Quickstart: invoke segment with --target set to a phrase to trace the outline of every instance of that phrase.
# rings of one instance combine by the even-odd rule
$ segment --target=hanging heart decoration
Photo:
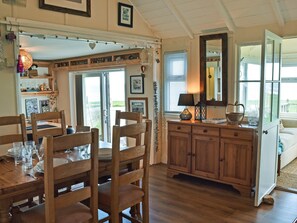
[[[89,47],[93,50],[95,48],[96,44],[95,42],[91,42],[90,44],[89,42]]]

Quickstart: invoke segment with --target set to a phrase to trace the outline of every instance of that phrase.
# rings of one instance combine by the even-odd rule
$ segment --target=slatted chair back
[[[151,140],[151,126],[152,124],[150,120],[146,120],[145,122],[119,127],[121,126],[114,126],[113,129],[112,152],[112,159],[111,192],[111,216],[112,222],[117,222],[118,214],[123,210],[129,207],[131,207],[141,202],[143,210],[142,210],[144,222],[148,222],[149,214],[148,189],[149,167],[149,163]],[[135,187],[139,187],[143,193],[138,194],[139,196],[131,199],[132,203],[128,204],[128,206],[121,206],[118,204],[123,204],[127,205],[127,202],[119,202],[119,195],[121,188],[126,186],[131,186],[133,191]],[[120,137],[128,137],[143,134],[144,136],[143,144],[128,148],[128,149],[120,151]],[[120,172],[120,162],[126,162],[137,161],[142,159],[143,165],[136,169],[123,173]],[[136,182],[141,181],[142,182],[140,186],[136,184],[132,186],[130,185]],[[127,190],[127,193],[131,193],[131,197],[132,195],[131,191]]]
[[[55,136],[59,136],[64,135],[68,132],[66,132],[66,126],[64,110],[59,112],[54,112],[36,113],[32,113],[31,115],[32,135],[36,145],[39,144],[39,139],[43,137],[48,135]],[[42,121],[49,122],[47,121],[52,121],[54,120],[55,122],[59,122],[60,126],[61,127],[54,127],[42,129],[38,129],[38,122]]]
[[[75,129],[76,132],[89,132],[91,130],[90,126],[77,125]]]
[[[67,207],[84,200],[89,199],[90,213],[92,217],[89,222],[98,222],[98,182],[97,184],[98,176],[98,136],[99,134],[98,129],[92,129],[91,132],[78,133],[56,137],[50,136],[44,137],[45,154],[44,159],[44,176],[45,198],[45,218],[47,223],[49,222],[54,223],[56,214],[59,209]],[[77,146],[87,145],[90,144],[91,151],[90,154],[90,159],[85,159],[71,162],[55,167],[53,166],[54,154]],[[55,184],[65,178],[72,178],[70,177],[79,174],[84,174],[88,176],[88,185],[73,191],[69,191],[58,196],[55,196]]]
[[[121,120],[123,120],[125,121],[125,125],[130,122],[133,121],[133,123],[131,124],[138,123],[142,123],[142,114],[139,112],[123,112],[119,110],[116,110],[115,126],[116,125],[121,126]],[[131,138],[135,138],[136,142],[136,145],[140,145],[141,137],[138,135],[134,136],[129,137]]]
[[[12,134],[2,135],[0,137],[0,145],[3,145],[15,142],[23,142],[27,141],[27,136],[26,129],[25,118],[24,114],[20,114],[19,116],[4,116],[0,117],[0,126],[4,126],[15,125],[19,126],[20,130],[20,133],[16,133],[18,132]]]

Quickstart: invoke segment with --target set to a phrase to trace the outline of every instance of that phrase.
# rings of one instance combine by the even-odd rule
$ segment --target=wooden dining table
[[[11,210],[13,203],[37,196],[44,193],[44,181],[43,174],[35,172],[34,168],[28,171],[24,171],[21,165],[15,166],[14,159],[8,156],[0,157],[0,223],[5,223],[10,222],[11,214]],[[111,143],[100,142],[99,147],[101,151],[106,150],[101,154],[99,151],[98,166],[98,171],[99,177],[108,176],[111,172]],[[72,149],[70,153],[61,153],[57,154],[57,157],[64,158],[68,159],[70,161],[74,161],[79,159],[83,159],[83,155],[81,150],[76,149]],[[85,176],[79,175],[74,178],[68,179],[67,178],[67,182],[60,182],[59,188],[75,184],[84,181]],[[125,163],[121,163],[122,168],[130,168],[132,164],[139,161],[133,160]],[[35,156],[33,160],[35,166],[38,160]],[[129,147],[122,147],[123,150]],[[33,174],[33,176],[28,175],[27,173]],[[109,149],[110,155],[107,154]]]

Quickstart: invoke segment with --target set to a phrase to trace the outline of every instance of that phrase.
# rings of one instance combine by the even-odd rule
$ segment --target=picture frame
[[[38,102],[37,98],[31,98],[29,99],[25,99],[25,106],[26,116],[28,119],[31,118],[31,114],[34,113],[38,113]]]
[[[146,97],[141,97],[139,98],[128,98],[128,110],[131,112],[138,112],[142,113],[143,117],[144,118],[148,118],[148,98]]]
[[[119,2],[118,5],[118,24],[119,26],[123,26],[132,28],[133,26],[133,6],[131,5],[126,4]]]
[[[131,75],[130,78],[130,93],[133,94],[144,94],[144,80],[143,75]]]
[[[91,17],[91,0],[39,0],[39,8],[49,10],[72,14],[81,16],[90,17]]]
[[[45,100],[39,100],[39,103],[40,113],[49,112],[50,112],[49,100],[47,99]]]

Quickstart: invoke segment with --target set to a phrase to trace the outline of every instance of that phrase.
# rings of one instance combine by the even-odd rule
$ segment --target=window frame
[[[188,67],[188,52],[185,50],[179,50],[177,51],[170,51],[164,52],[163,57],[164,64],[163,71],[163,80],[164,91],[164,95],[163,100],[164,98],[164,104],[163,109],[164,113],[172,114],[176,114],[180,113],[183,109],[182,107],[180,110],[169,110],[169,106],[170,96],[169,89],[170,91],[169,84],[172,82],[184,82],[185,84],[185,90],[180,92],[181,93],[187,93],[187,87]],[[170,59],[165,57],[170,57],[170,56],[174,58],[181,58],[185,59],[183,60],[185,65],[184,70],[184,74],[182,75],[177,75],[177,76],[168,74],[168,68],[167,64]]]
[[[250,46],[258,46],[258,45],[262,47],[262,43],[257,41],[256,42],[252,42],[240,44],[238,46],[237,55],[238,60],[237,64],[237,68],[236,83],[236,100],[243,104],[245,104],[244,105],[246,109],[246,101],[240,101],[240,84],[243,83],[261,83],[261,73],[260,75],[260,79],[258,80],[254,79],[248,80],[240,80],[241,59],[242,55],[241,54],[241,47]],[[248,118],[248,115],[245,114],[245,118]],[[245,66],[245,70],[247,70],[247,66]],[[257,64],[255,63],[249,63],[252,64]],[[260,99],[260,94],[259,96],[259,101]],[[259,65],[260,65],[261,68],[261,62]],[[260,58],[261,60],[261,56],[260,54]],[[262,54],[262,51],[261,52]]]

